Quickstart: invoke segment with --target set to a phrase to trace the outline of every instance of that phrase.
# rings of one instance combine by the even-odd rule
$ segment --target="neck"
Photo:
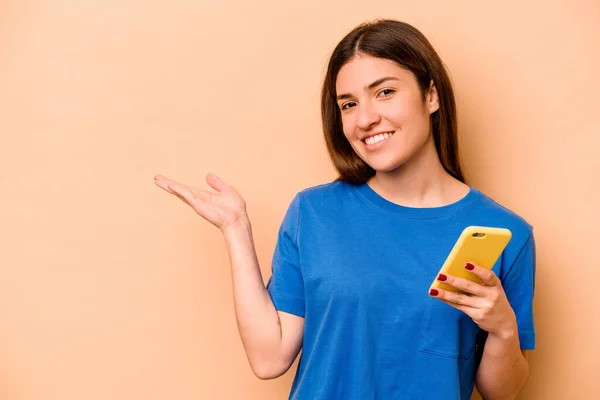
[[[433,140],[430,140],[422,149],[409,160],[393,171],[379,172],[368,181],[369,186],[382,197],[394,203],[409,207],[438,207],[450,204],[459,200],[467,194],[470,188],[465,184],[450,175],[443,167],[437,154]]]

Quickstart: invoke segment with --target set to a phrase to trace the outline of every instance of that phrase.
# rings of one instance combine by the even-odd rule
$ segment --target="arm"
[[[529,372],[529,365],[521,352],[516,317],[514,311],[509,303],[500,281],[492,271],[472,263],[468,263],[465,268],[481,279],[482,284],[477,283],[450,275],[442,275],[437,279],[462,290],[466,293],[441,290],[434,290],[429,294],[468,314],[480,328],[488,333],[481,362],[476,375],[476,384],[478,390],[485,400],[511,400],[515,398],[527,380]]]
[[[189,205],[202,217],[220,229],[223,233],[228,250],[232,274],[234,305],[238,330],[251,367],[256,376],[262,379],[271,379],[279,376],[287,371],[300,351],[303,336],[304,318],[277,311],[264,285],[253,240],[251,227],[244,201],[237,191],[214,175],[207,175],[207,183],[219,193],[213,193],[178,183],[159,175],[155,177],[156,185],[176,196]]]
[[[250,364],[255,375],[262,379],[271,379],[280,376],[287,371],[299,353],[302,341],[304,324],[304,318],[276,310],[264,284],[257,258],[251,232],[250,223],[247,219],[232,226],[224,232],[225,239],[229,253],[232,275],[234,303],[238,329]]]
[[[476,377],[476,383],[479,390],[486,399],[504,398],[513,399],[525,383],[529,374],[529,364],[522,349],[535,349],[535,334],[532,309],[535,284],[535,274],[536,264],[534,235],[531,233],[518,252],[510,268],[502,270],[502,291],[500,299],[507,298],[510,304],[512,313],[507,313],[505,319],[509,321],[508,330],[500,334],[489,334],[483,351],[482,358]]]
[[[476,385],[479,392],[485,400],[506,399],[515,399],[527,380],[529,373],[529,365],[524,353],[520,349],[518,334],[515,328],[512,334],[502,337],[490,334],[486,341],[482,358],[476,377]]]

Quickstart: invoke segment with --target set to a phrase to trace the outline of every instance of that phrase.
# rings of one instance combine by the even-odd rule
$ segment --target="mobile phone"
[[[472,262],[488,269],[492,268],[504,250],[513,235],[509,229],[480,226],[469,226],[463,230],[440,270],[439,273],[452,275],[458,277],[464,278],[477,283],[481,283],[481,279],[464,268],[467,262]],[[436,276],[430,288],[440,289],[457,292],[462,291],[454,287],[445,283],[438,281]]]

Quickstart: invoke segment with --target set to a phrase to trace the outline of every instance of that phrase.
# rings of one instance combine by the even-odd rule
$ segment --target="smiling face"
[[[344,65],[339,71],[336,82],[337,103],[340,111],[344,135],[354,150],[361,159],[377,172],[391,172],[401,167],[421,152],[437,158],[432,136],[430,117],[439,107],[437,92],[433,84],[427,91],[424,96],[414,75],[393,61],[364,55],[357,55]],[[424,152],[423,149],[434,150]]]

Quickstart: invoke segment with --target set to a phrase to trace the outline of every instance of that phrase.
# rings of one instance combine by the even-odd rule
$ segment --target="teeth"
[[[365,141],[367,144],[372,145],[370,144],[375,144],[384,140],[392,136],[392,133],[382,133],[384,134],[380,134],[370,137],[368,137]]]

